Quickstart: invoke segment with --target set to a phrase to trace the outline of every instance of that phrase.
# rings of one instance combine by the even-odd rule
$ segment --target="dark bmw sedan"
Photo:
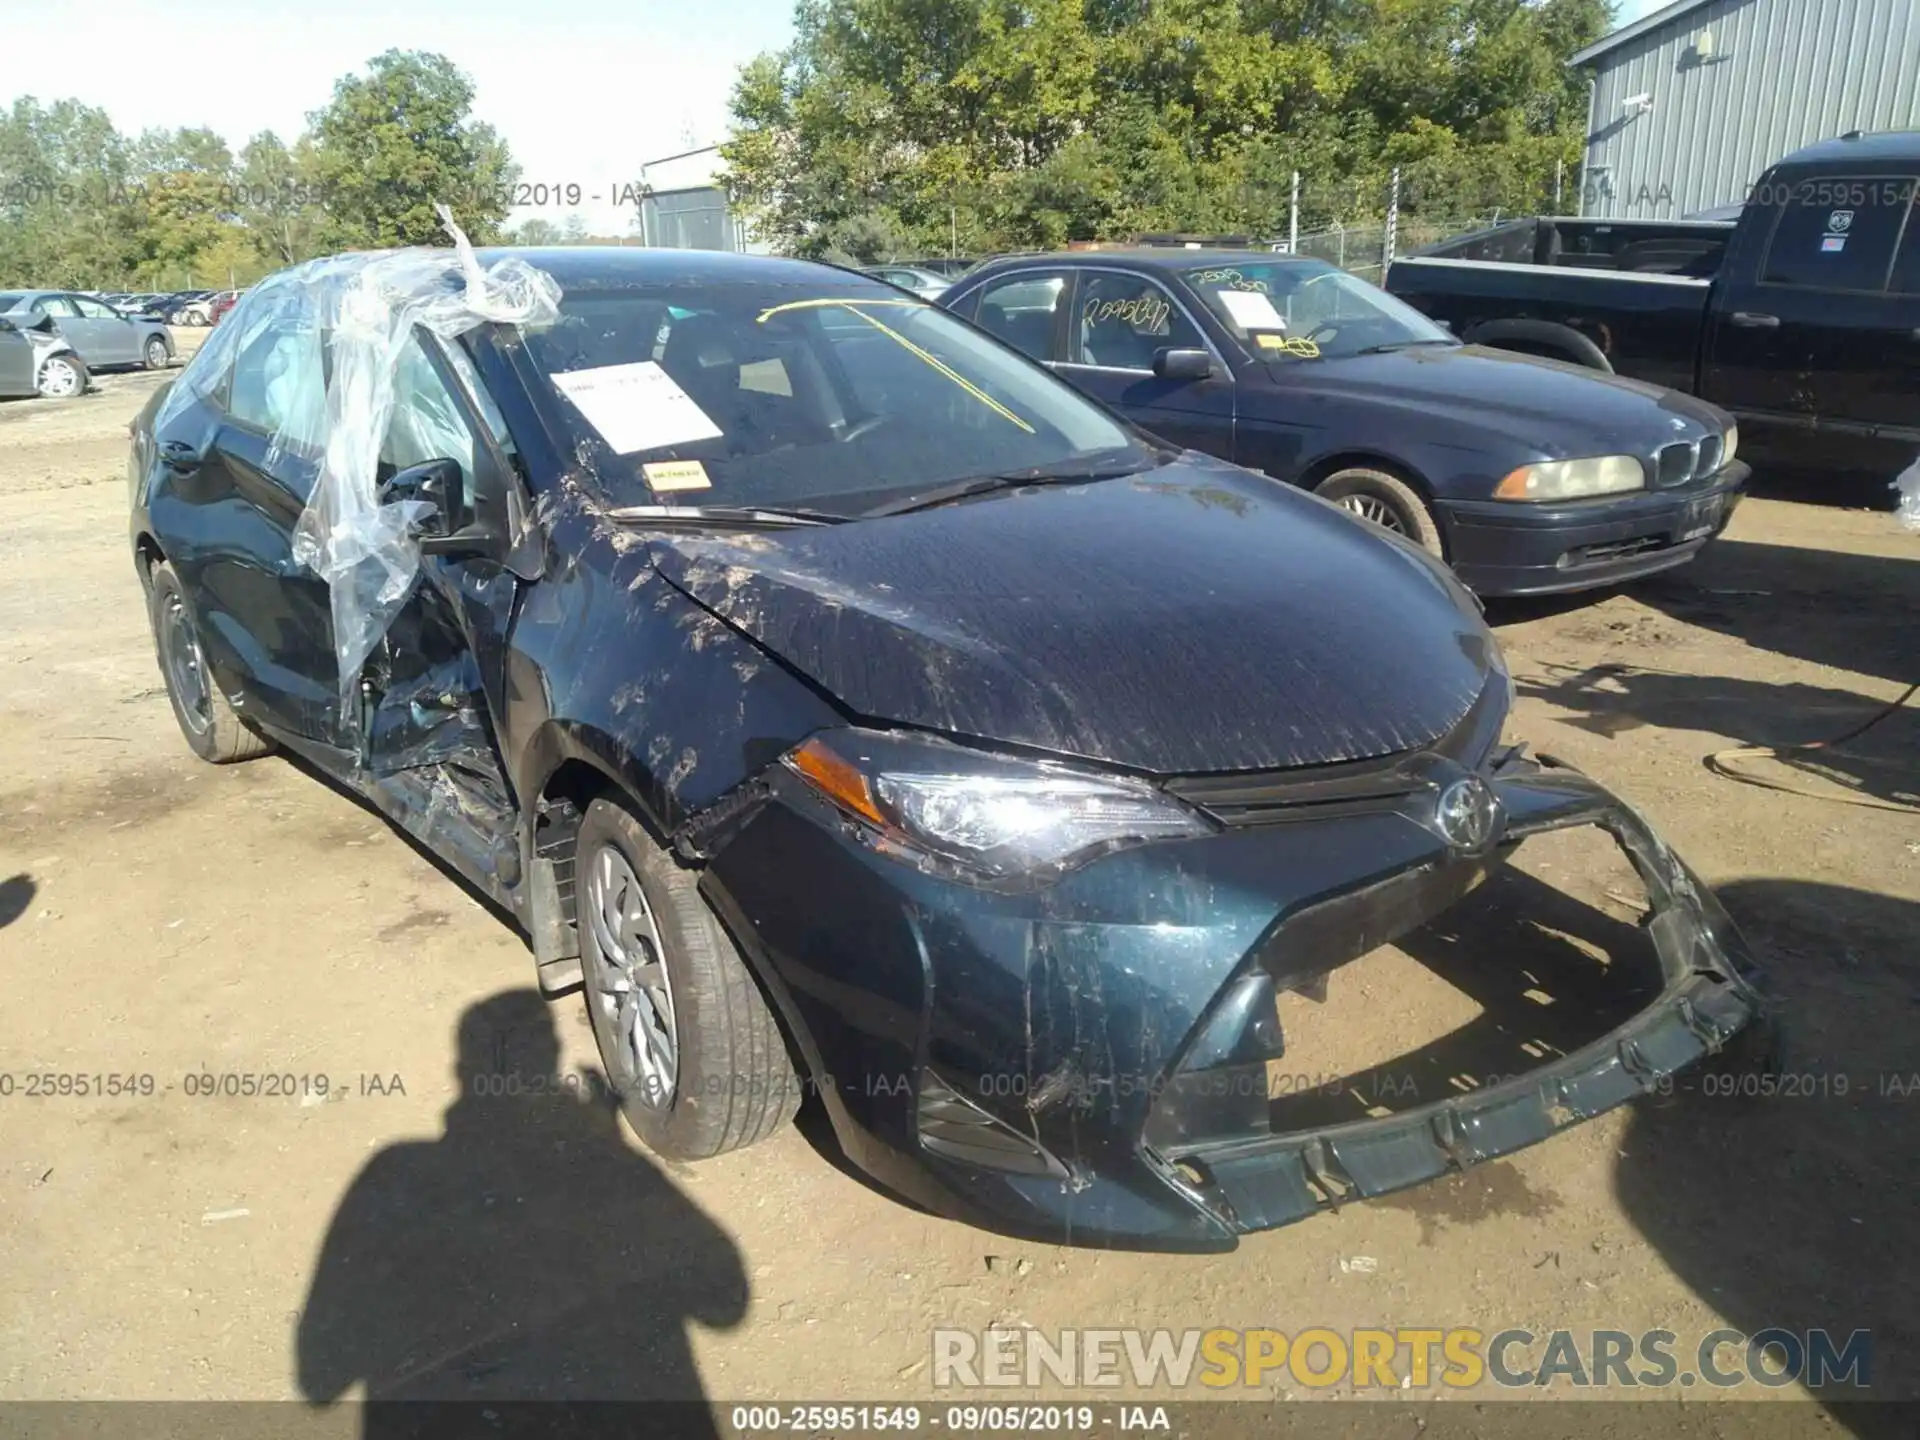
[[[1074,1244],[1201,1250],[1517,1149],[1647,1091],[1733,1041],[1766,1033],[1767,1010],[1740,939],[1712,895],[1634,811],[1586,778],[1500,744],[1511,684],[1474,601],[1433,556],[1306,493],[1143,436],[978,329],[876,280],[806,263],[688,252],[586,249],[345,257],[288,271],[253,290],[135,430],[131,540],[170,697],[188,745],[214,763],[286,747],[365,798],[518,920],[547,994],[582,991],[608,1077],[638,1135],[662,1155],[697,1160],[767,1137],[812,1096],[849,1160],[885,1187],[947,1216]],[[1293,1073],[1366,1074],[1407,1013],[1344,974],[1397,964],[1396,994],[1453,983],[1530,1017],[1420,1051],[1393,1084],[1295,1086]],[[1612,966],[1571,950],[1558,1010],[1539,1010],[1543,968],[1512,947],[1605,918],[1536,877],[1588,873],[1532,850],[1592,842],[1646,907],[1637,924],[1611,921]],[[1496,891],[1516,906],[1496,928],[1473,906]]]
[[[1164,250],[1018,256],[981,266],[943,295],[940,303],[1022,350],[1117,412],[1168,440],[1308,488],[1444,557],[1467,585],[1483,596],[1550,593],[1618,583],[1688,561],[1727,524],[1746,477],[1731,416],[1691,396],[1558,363],[1465,344],[1385,292],[1321,261],[1262,253],[1220,254]]]

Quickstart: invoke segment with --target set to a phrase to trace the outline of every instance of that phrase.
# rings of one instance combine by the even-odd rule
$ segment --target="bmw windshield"
[[[1222,264],[1188,270],[1183,277],[1226,327],[1260,358],[1280,362],[1338,358],[1422,346],[1450,346],[1459,342],[1414,309],[1367,282],[1321,261],[1295,261]]]
[[[938,308],[858,281],[811,292],[787,283],[643,288],[568,293],[557,325],[525,335],[527,352],[549,387],[551,411],[591,464],[609,504],[785,508],[839,516],[858,515],[975,477],[1096,478],[1150,468],[1164,453],[1046,372]]]

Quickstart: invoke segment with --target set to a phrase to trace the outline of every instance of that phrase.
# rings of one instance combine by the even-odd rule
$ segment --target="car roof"
[[[1851,131],[1848,135],[1819,142],[1783,157],[1777,164],[1797,166],[1811,164],[1890,160],[1920,162],[1920,129],[1868,133]]]
[[[808,261],[728,252],[616,246],[567,246],[559,247],[481,247],[475,252],[483,265],[514,256],[550,274],[565,291],[611,290],[669,284],[805,284],[815,286],[828,281],[878,285],[874,279],[854,270]]]
[[[1093,265],[1118,262],[1135,268],[1173,272],[1183,272],[1215,265],[1255,264],[1304,265],[1326,263],[1309,256],[1293,256],[1275,251],[1191,249],[1167,247],[1134,247],[1129,248],[1021,253],[997,257],[983,262],[964,277],[971,280],[988,271],[1019,266],[1058,264]]]

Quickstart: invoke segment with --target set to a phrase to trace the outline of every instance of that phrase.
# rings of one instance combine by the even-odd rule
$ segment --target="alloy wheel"
[[[197,735],[204,734],[213,722],[212,696],[201,649],[182,598],[176,593],[167,595],[162,611],[160,641],[167,678],[186,724]]]
[[[601,846],[587,864],[583,910],[588,921],[587,968],[588,1002],[615,1089],[653,1110],[670,1107],[677,1086],[678,1042],[671,981],[666,968],[660,928],[635,873],[625,856],[611,844]]]
[[[1398,534],[1406,535],[1408,531],[1397,510],[1385,500],[1373,495],[1355,492],[1341,497],[1337,503],[1350,512],[1383,528]]]

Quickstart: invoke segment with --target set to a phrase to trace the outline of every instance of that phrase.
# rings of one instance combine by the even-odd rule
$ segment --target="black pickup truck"
[[[1445,242],[1392,264],[1385,287],[1469,341],[1565,360],[1691,392],[1736,414],[1750,443],[1780,461],[1892,473],[1913,461],[1920,445],[1920,131],[1848,135],[1794,153],[1773,166],[1755,186],[1736,222],[1681,222],[1560,218],[1522,219]]]

